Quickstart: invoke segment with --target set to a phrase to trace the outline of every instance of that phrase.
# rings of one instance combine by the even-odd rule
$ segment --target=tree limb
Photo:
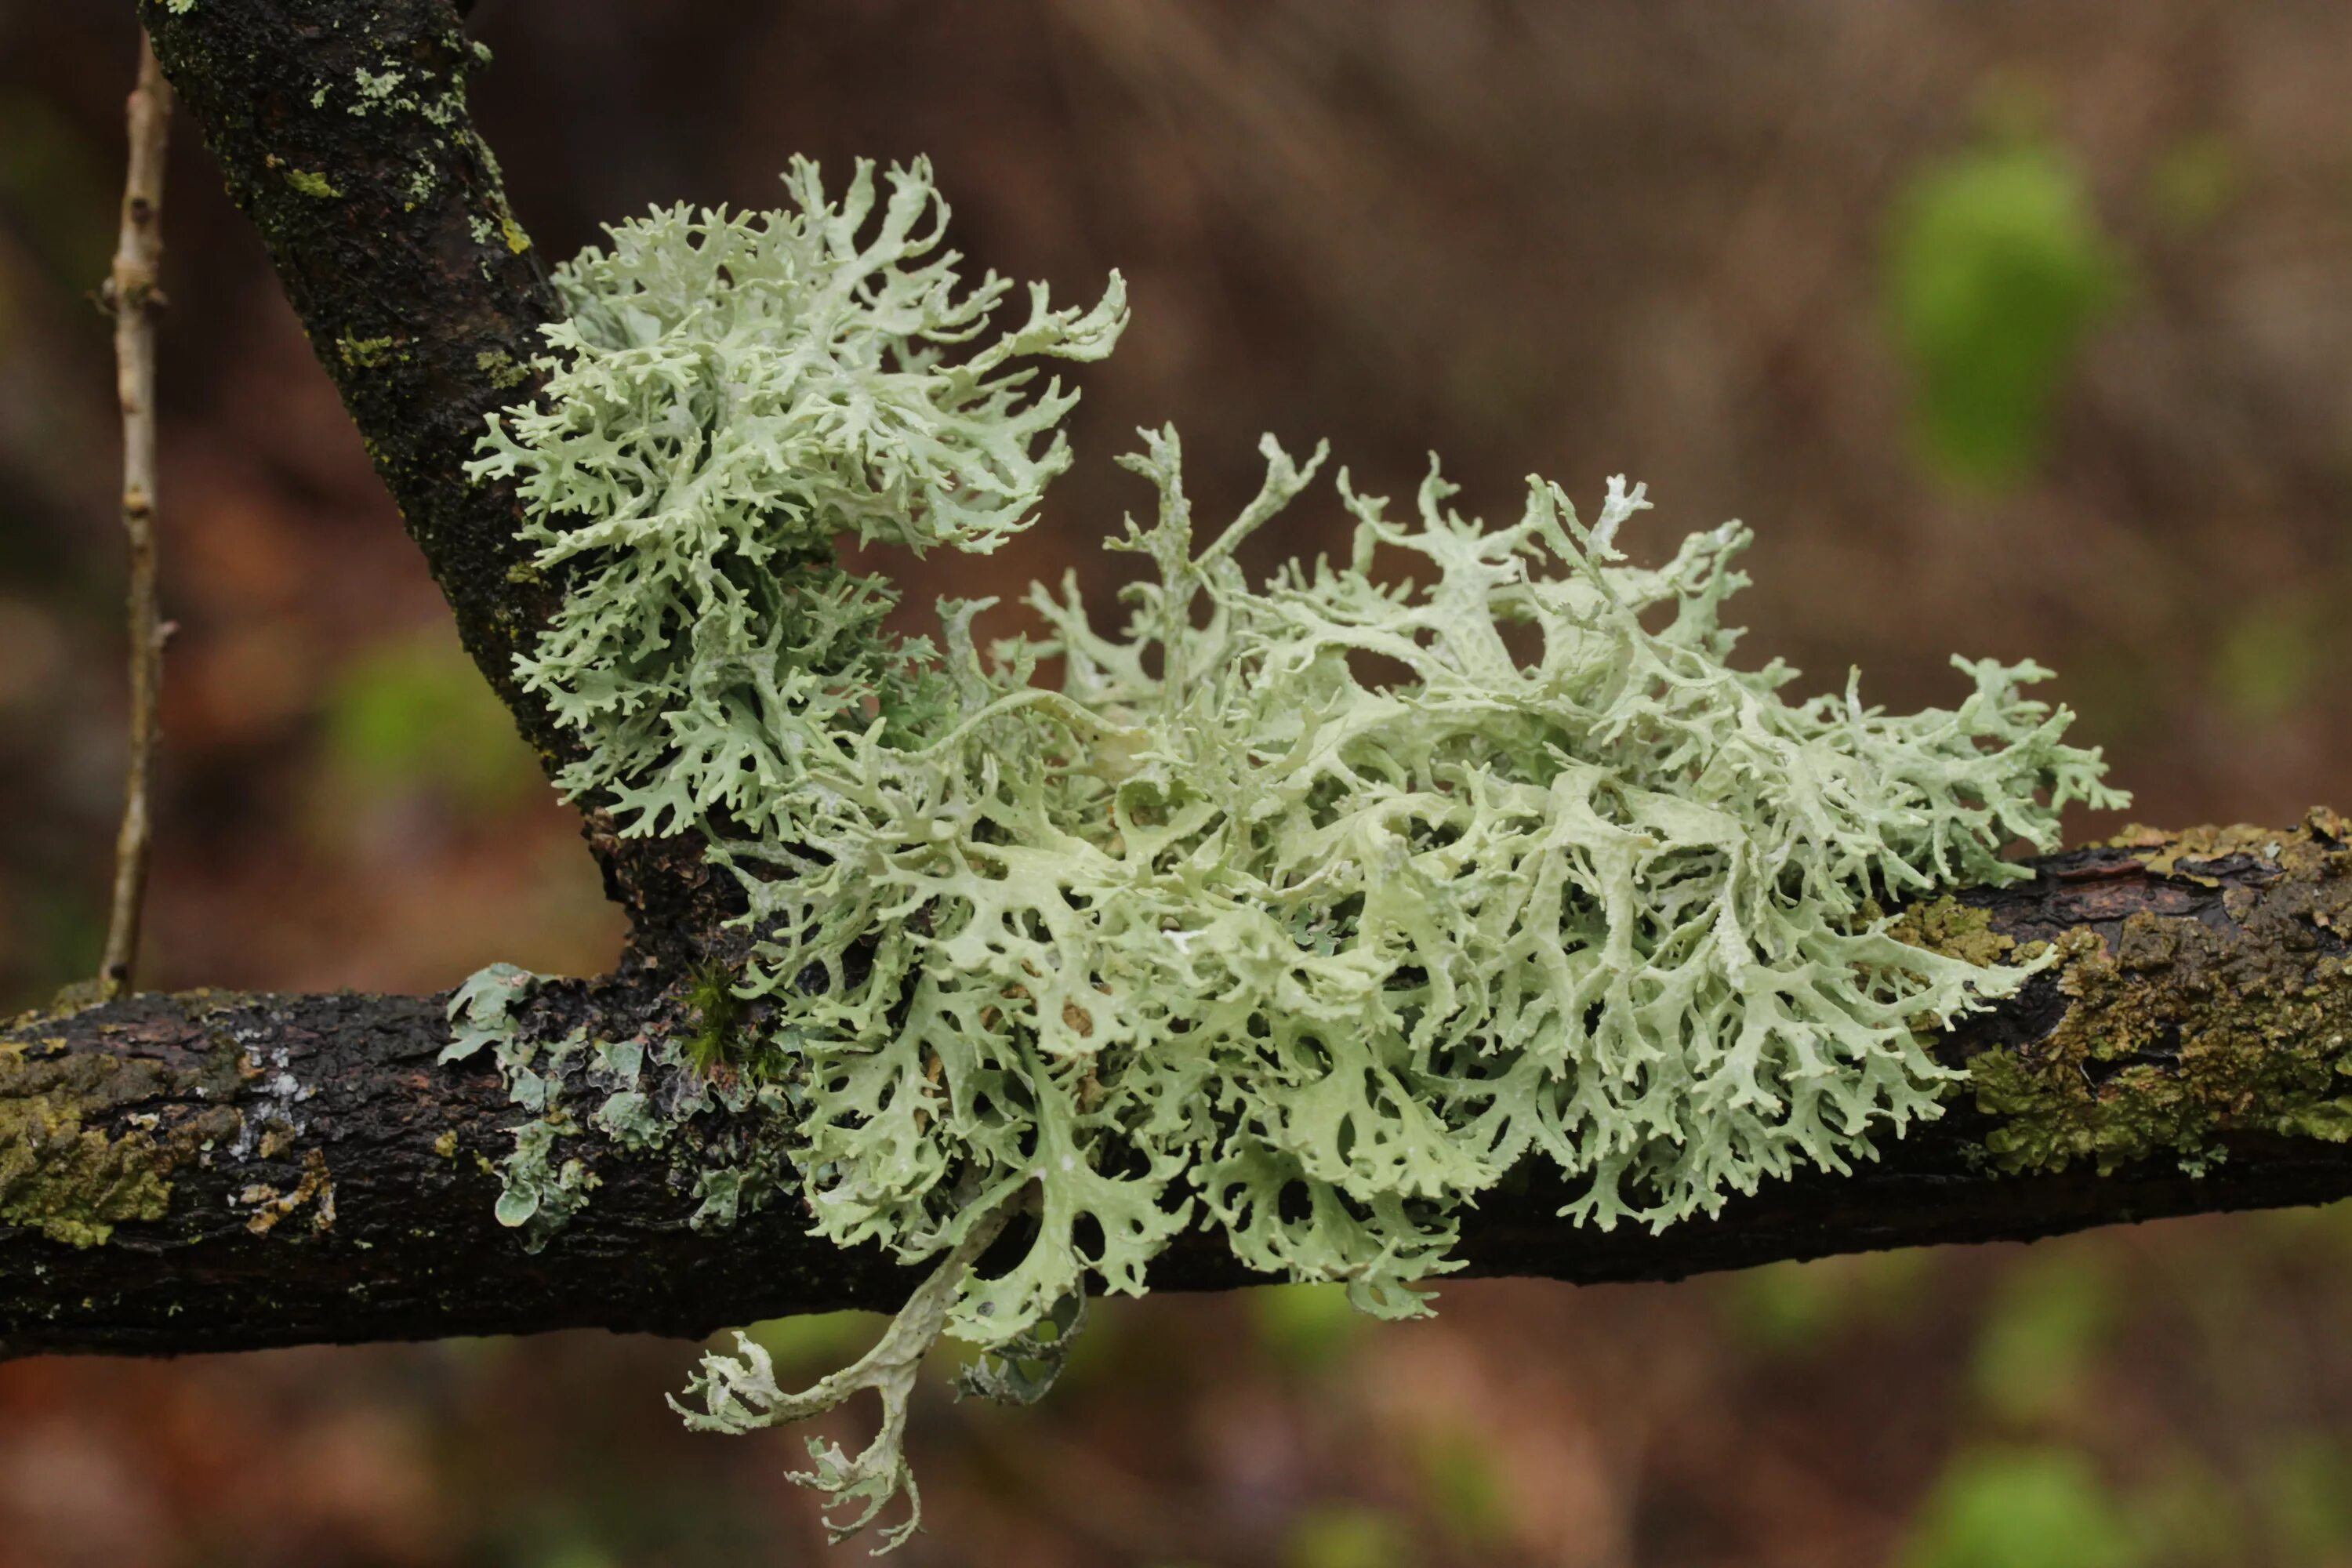
[[[686,1334],[778,1313],[898,1303],[915,1280],[876,1250],[839,1250],[810,1236],[798,1199],[782,1199],[710,1233],[692,1227],[698,1201],[678,1149],[631,1151],[589,1124],[568,1135],[588,1200],[536,1253],[495,1217],[499,1163],[533,1117],[482,1057],[445,1067],[446,998],[195,994],[136,997],[0,1028],[0,1338],[8,1351],[174,1352],[595,1326]],[[2352,866],[2342,822],[2316,812],[2297,830],[2208,829],[2044,858],[2032,880],[1906,911],[1910,939],[1986,961],[2058,950],[2017,995],[1938,1040],[1944,1060],[1969,1070],[1941,1120],[1880,1141],[1882,1159],[1851,1173],[1806,1172],[1661,1233],[1580,1230],[1555,1216],[1566,1194],[1536,1175],[1484,1195],[1455,1251],[1471,1271],[1588,1281],[1664,1279],[1786,1258],[1898,1246],[2024,1237],[2166,1215],[2324,1201],[2352,1193],[2352,981],[2346,975]],[[512,681],[512,663],[562,591],[525,559],[512,491],[461,477],[488,413],[524,396],[551,294],[463,103],[477,57],[447,0],[204,0],[187,6],[142,0],[157,54],[250,218],[484,672],[551,769],[569,756],[570,740]],[[675,976],[728,912],[725,879],[707,878],[690,841],[618,841],[590,814],[589,837],[636,925],[631,961],[613,978],[541,986],[520,1016],[534,1038],[661,1039],[689,1026]],[[1214,1236],[1193,1233],[1159,1259],[1154,1287],[1204,1289],[1248,1282]],[[723,1111],[689,1122],[692,1139],[725,1140]]]
[[[452,609],[464,644],[550,772],[573,755],[573,742],[540,702],[516,687],[512,663],[561,597],[562,584],[536,571],[516,536],[521,515],[510,485],[470,483],[462,473],[491,412],[528,396],[541,327],[556,308],[536,250],[509,207],[495,157],[473,129],[465,100],[467,79],[488,58],[469,41],[447,0],[205,0],[192,6],[145,0],[138,7],[166,74],[219,165],[230,196],[261,233],[280,283]],[[728,911],[732,882],[707,876],[690,839],[620,841],[590,815],[587,832],[612,895],[630,910],[638,957],[685,952]]]
[[[600,1184],[540,1253],[492,1217],[513,1128],[529,1121],[483,1059],[437,1066],[449,1035],[444,998],[193,994],[140,997],[0,1028],[0,1339],[8,1352],[171,1352],[595,1326],[690,1336],[768,1315],[897,1304],[919,1277],[871,1249],[840,1250],[812,1236],[796,1198],[706,1234],[688,1223],[697,1203],[675,1163],[583,1131],[572,1144]],[[1581,1229],[1554,1216],[1566,1194],[1538,1178],[1484,1195],[1457,1249],[1472,1275],[1538,1276],[1581,1282],[1667,1279],[1783,1259],[1915,1245],[2024,1238],[2171,1215],[2322,1202],[2352,1194],[2351,998],[2342,932],[2352,921],[2352,858],[2340,820],[2317,812],[2298,830],[2211,829],[2044,858],[2032,880],[1911,911],[1904,929],[1925,943],[1988,953],[2003,942],[2054,942],[2064,962],[1938,1042],[1943,1059],[1972,1068],[1943,1119],[1880,1142],[1882,1158],[1846,1175],[1810,1171],[1661,1233]],[[691,1026],[675,994],[648,989],[640,976],[547,985],[530,1005],[534,1031],[659,1037]],[[1220,1289],[1252,1282],[1211,1235],[1192,1233],[1152,1268],[1154,1289]]]

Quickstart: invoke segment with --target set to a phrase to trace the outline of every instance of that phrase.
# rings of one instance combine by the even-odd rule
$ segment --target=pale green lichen
[[[790,1478],[823,1491],[838,1503],[863,1503],[862,1511],[845,1521],[827,1521],[829,1539],[835,1543],[866,1527],[896,1498],[903,1494],[910,1506],[908,1519],[883,1531],[882,1552],[901,1544],[920,1527],[919,1493],[903,1448],[908,1399],[921,1363],[945,1330],[959,1281],[1002,1231],[1009,1215],[1000,1210],[981,1216],[912,1296],[871,1351],[856,1363],[800,1393],[788,1393],[776,1383],[769,1352],[740,1333],[735,1357],[708,1356],[688,1392],[704,1403],[700,1412],[672,1399],[671,1403],[693,1429],[736,1433],[803,1420],[836,1407],[862,1391],[878,1394],[885,1413],[876,1436],[853,1458],[835,1444],[810,1438],[806,1445],[817,1468]]]
[[[1119,280],[1091,310],[1054,310],[1037,286],[1024,326],[987,337],[1003,279],[961,292],[927,166],[856,175],[838,206],[796,162],[793,214],[653,213],[557,271],[567,318],[547,329],[546,399],[495,418],[473,473],[517,479],[538,564],[569,571],[570,594],[518,673],[583,744],[560,782],[632,834],[700,833],[747,895],[752,955],[738,986],[790,1065],[803,1186],[821,1234],[940,1263],[915,1319],[1029,1366],[1091,1277],[1127,1292],[1180,1230],[1205,1224],[1255,1269],[1347,1283],[1360,1306],[1394,1315],[1423,1310],[1412,1281],[1445,1270],[1460,1208],[1531,1156],[1576,1180],[1575,1218],[1666,1225],[1807,1164],[1839,1170],[1938,1106],[1949,1080],[1912,1031],[2014,990],[2030,971],[1904,943],[1872,900],[2020,876],[1997,852],[2012,838],[2049,848],[2067,803],[2113,804],[2095,753],[2062,743],[2067,714],[2021,694],[2040,668],[1958,660],[1971,689],[1958,710],[1891,716],[1846,691],[1790,702],[1785,665],[1738,670],[1719,613],[1748,534],[1736,524],[1692,536],[1664,567],[1628,564],[1615,537],[1648,502],[1617,479],[1589,529],[1557,486],[1533,480],[1519,521],[1496,529],[1459,516],[1433,468],[1408,520],[1339,479],[1356,532],[1351,554],[1247,582],[1235,553],[1316,477],[1268,440],[1263,490],[1222,532],[1197,534],[1172,429],[1125,461],[1159,492],[1155,519],[1109,542],[1149,564],[1121,634],[1097,631],[1071,583],[1027,597],[1048,635],[977,645],[978,603],[943,602],[941,646],[885,632],[894,592],[835,563],[835,537],[989,552],[1022,527],[1068,455],[1057,426],[1076,397],[1019,362],[1108,353],[1126,320]],[[754,1360],[712,1357],[700,1382],[711,1422],[731,1429],[824,1406],[776,1392]],[[815,1484],[876,1506],[906,1479],[894,1440],[904,1395],[894,1371],[843,1384],[883,1389],[888,1449],[820,1467]],[[973,1238],[1028,1205],[1011,1259],[982,1278]],[[1375,574],[1381,552],[1415,563],[1417,584]]]
[[[469,235],[478,245],[489,246],[495,239],[512,254],[520,254],[530,249],[532,242],[509,212],[501,205],[495,217],[478,214],[468,219]]]
[[[502,1190],[495,1212],[501,1225],[522,1230],[525,1250],[537,1252],[586,1201],[596,1180],[578,1158],[562,1158],[559,1142],[580,1131],[574,1119],[559,1104],[564,1063],[585,1046],[585,1039],[573,1036],[553,1045],[542,1059],[541,1044],[525,1037],[515,1025],[511,1009],[527,997],[538,978],[512,965],[497,963],[473,976],[453,994],[448,1009],[454,1038],[438,1058],[444,1063],[463,1060],[488,1046],[514,1104],[533,1114],[512,1129],[516,1148],[499,1166]]]
[[[677,1184],[698,1201],[688,1222],[695,1230],[722,1229],[788,1190],[792,1168],[786,1147],[793,1121],[787,1093],[775,1075],[742,1061],[716,1075],[695,1061],[692,1038],[602,1040],[576,1029],[547,1042],[531,1037],[515,1011],[539,985],[539,977],[500,963],[475,974],[454,994],[447,1008],[454,1036],[439,1060],[462,1061],[488,1047],[513,1104],[529,1114],[510,1129],[516,1147],[494,1170],[501,1184],[496,1215],[503,1225],[520,1230],[526,1250],[540,1251],[588,1202],[600,1179],[574,1141],[592,1131],[624,1152],[651,1154],[667,1160]]]
[[[364,116],[372,107],[385,104],[406,76],[405,71],[390,69],[375,73],[362,67],[356,69],[355,76],[359,95],[351,110],[353,115]],[[414,99],[398,100],[398,106],[413,108],[416,106]]]

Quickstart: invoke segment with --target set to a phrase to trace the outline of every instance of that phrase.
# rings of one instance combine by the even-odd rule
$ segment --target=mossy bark
[[[665,1161],[583,1137],[598,1184],[593,1203],[541,1253],[496,1219],[501,1161],[524,1121],[488,1059],[443,1067],[436,1059],[449,1039],[445,998],[198,994],[146,996],[0,1026],[0,1354],[65,1351],[158,1353],[594,1326],[693,1335],[768,1311],[886,1302],[915,1283],[875,1252],[843,1253],[810,1237],[796,1205],[745,1215],[727,1235],[700,1235],[686,1222],[698,1205]],[[620,983],[548,985],[535,1013],[543,1026],[667,1029],[684,1012],[663,998]]]
[[[2038,1039],[2001,1044],[1969,1058],[1975,1105],[2000,1123],[1986,1133],[1987,1152],[2004,1172],[2059,1171],[2084,1163],[2103,1173],[2168,1157],[2192,1173],[2230,1156],[2232,1141],[2261,1137],[2352,1141],[2352,858],[2345,821],[2316,809],[2295,829],[2200,828],[2175,837],[2137,830],[2069,863],[2047,908],[2032,920],[2011,917],[2011,934],[2053,942],[2061,963],[2047,980],[2065,1003],[2056,1025]]]
[[[457,1066],[436,1061],[449,1037],[445,998],[195,994],[144,997],[0,1028],[0,1340],[10,1351],[173,1352],[593,1326],[697,1336],[726,1324],[791,1312],[896,1305],[916,1279],[871,1249],[841,1251],[811,1236],[798,1199],[787,1197],[713,1231],[691,1226],[699,1201],[677,1160],[584,1119],[564,1147],[595,1183],[585,1204],[535,1252],[493,1216],[514,1128],[527,1121],[484,1052]],[[1937,1041],[1945,1060],[1971,1068],[1947,1112],[1849,1173],[1810,1172],[1660,1233],[1579,1229],[1556,1216],[1567,1194],[1538,1175],[1484,1195],[1464,1227],[1466,1271],[1591,1281],[1655,1279],[1843,1251],[2034,1237],[2161,1215],[2320,1202],[2352,1194],[2345,924],[2352,916],[2352,850],[2334,816],[2316,813],[2296,830],[2206,829],[2044,858],[2032,880],[1933,902],[1903,920],[1916,940],[1990,957],[2024,957],[2053,942],[2063,955],[2014,996]],[[540,985],[518,1016],[539,1037],[689,1038],[702,1022],[689,978],[656,990],[643,974]],[[1154,1265],[1154,1289],[1216,1289],[1252,1282],[1211,1236],[1193,1234]]]

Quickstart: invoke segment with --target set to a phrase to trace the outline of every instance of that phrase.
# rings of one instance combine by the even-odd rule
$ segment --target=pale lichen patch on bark
[[[282,1194],[264,1184],[247,1187],[238,1200],[255,1210],[247,1226],[254,1235],[268,1235],[283,1220],[306,1205],[317,1202],[310,1224],[313,1231],[321,1234],[331,1228],[335,1220],[335,1196],[331,1173],[323,1152],[315,1146],[305,1152],[301,1177],[291,1190]]]

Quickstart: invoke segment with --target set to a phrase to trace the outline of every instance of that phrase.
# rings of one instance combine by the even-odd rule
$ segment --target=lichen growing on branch
[[[837,205],[804,161],[786,176],[797,211],[737,216],[656,210],[558,272],[569,319],[548,329],[545,398],[495,419],[474,473],[517,479],[541,566],[569,571],[569,598],[519,672],[584,746],[560,783],[634,834],[698,833],[744,889],[753,954],[737,989],[788,1068],[806,1202],[823,1235],[948,1263],[927,1321],[981,1345],[1031,1358],[1087,1283],[1140,1292],[1150,1259],[1188,1226],[1213,1226],[1248,1265],[1295,1279],[1346,1281],[1360,1306],[1391,1316],[1423,1310],[1414,1281],[1445,1270],[1460,1208],[1530,1157],[1574,1180],[1576,1218],[1665,1226],[1807,1164],[1839,1170],[1937,1107],[1948,1079],[1914,1032],[2016,989],[2031,966],[1991,967],[1904,944],[1878,914],[1883,900],[2021,875],[1997,853],[2019,838],[2048,849],[2068,803],[2116,804],[2095,753],[2063,742],[2068,714],[2023,694],[2039,668],[1956,660],[1969,689],[1957,709],[1891,715],[1845,691],[1791,701],[1785,665],[1738,669],[1720,612],[1749,535],[1736,523],[1692,535],[1662,567],[1633,565],[1617,538],[1648,501],[1616,479],[1589,527],[1558,486],[1531,479],[1521,517],[1498,528],[1460,517],[1434,465],[1403,515],[1337,476],[1354,549],[1251,584],[1235,552],[1318,477],[1267,438],[1265,487],[1228,526],[1196,528],[1172,428],[1123,461],[1158,492],[1154,515],[1108,542],[1147,564],[1118,631],[1099,630],[1071,582],[1028,595],[1044,632],[979,646],[973,623],[992,602],[941,602],[939,644],[884,630],[894,590],[836,563],[835,538],[991,552],[1023,527],[1069,456],[1057,426],[1076,397],[1024,362],[1107,354],[1126,321],[1119,281],[1091,310],[1055,310],[1034,286],[1025,325],[989,336],[1003,280],[961,289],[928,166],[857,174]],[[699,1380],[715,1425],[819,1405],[723,1356]],[[817,1482],[870,1504],[904,1476],[896,1450],[821,1464]],[[894,1445],[906,1379],[848,1379],[883,1390]],[[982,1269],[971,1240],[1014,1216]]]

